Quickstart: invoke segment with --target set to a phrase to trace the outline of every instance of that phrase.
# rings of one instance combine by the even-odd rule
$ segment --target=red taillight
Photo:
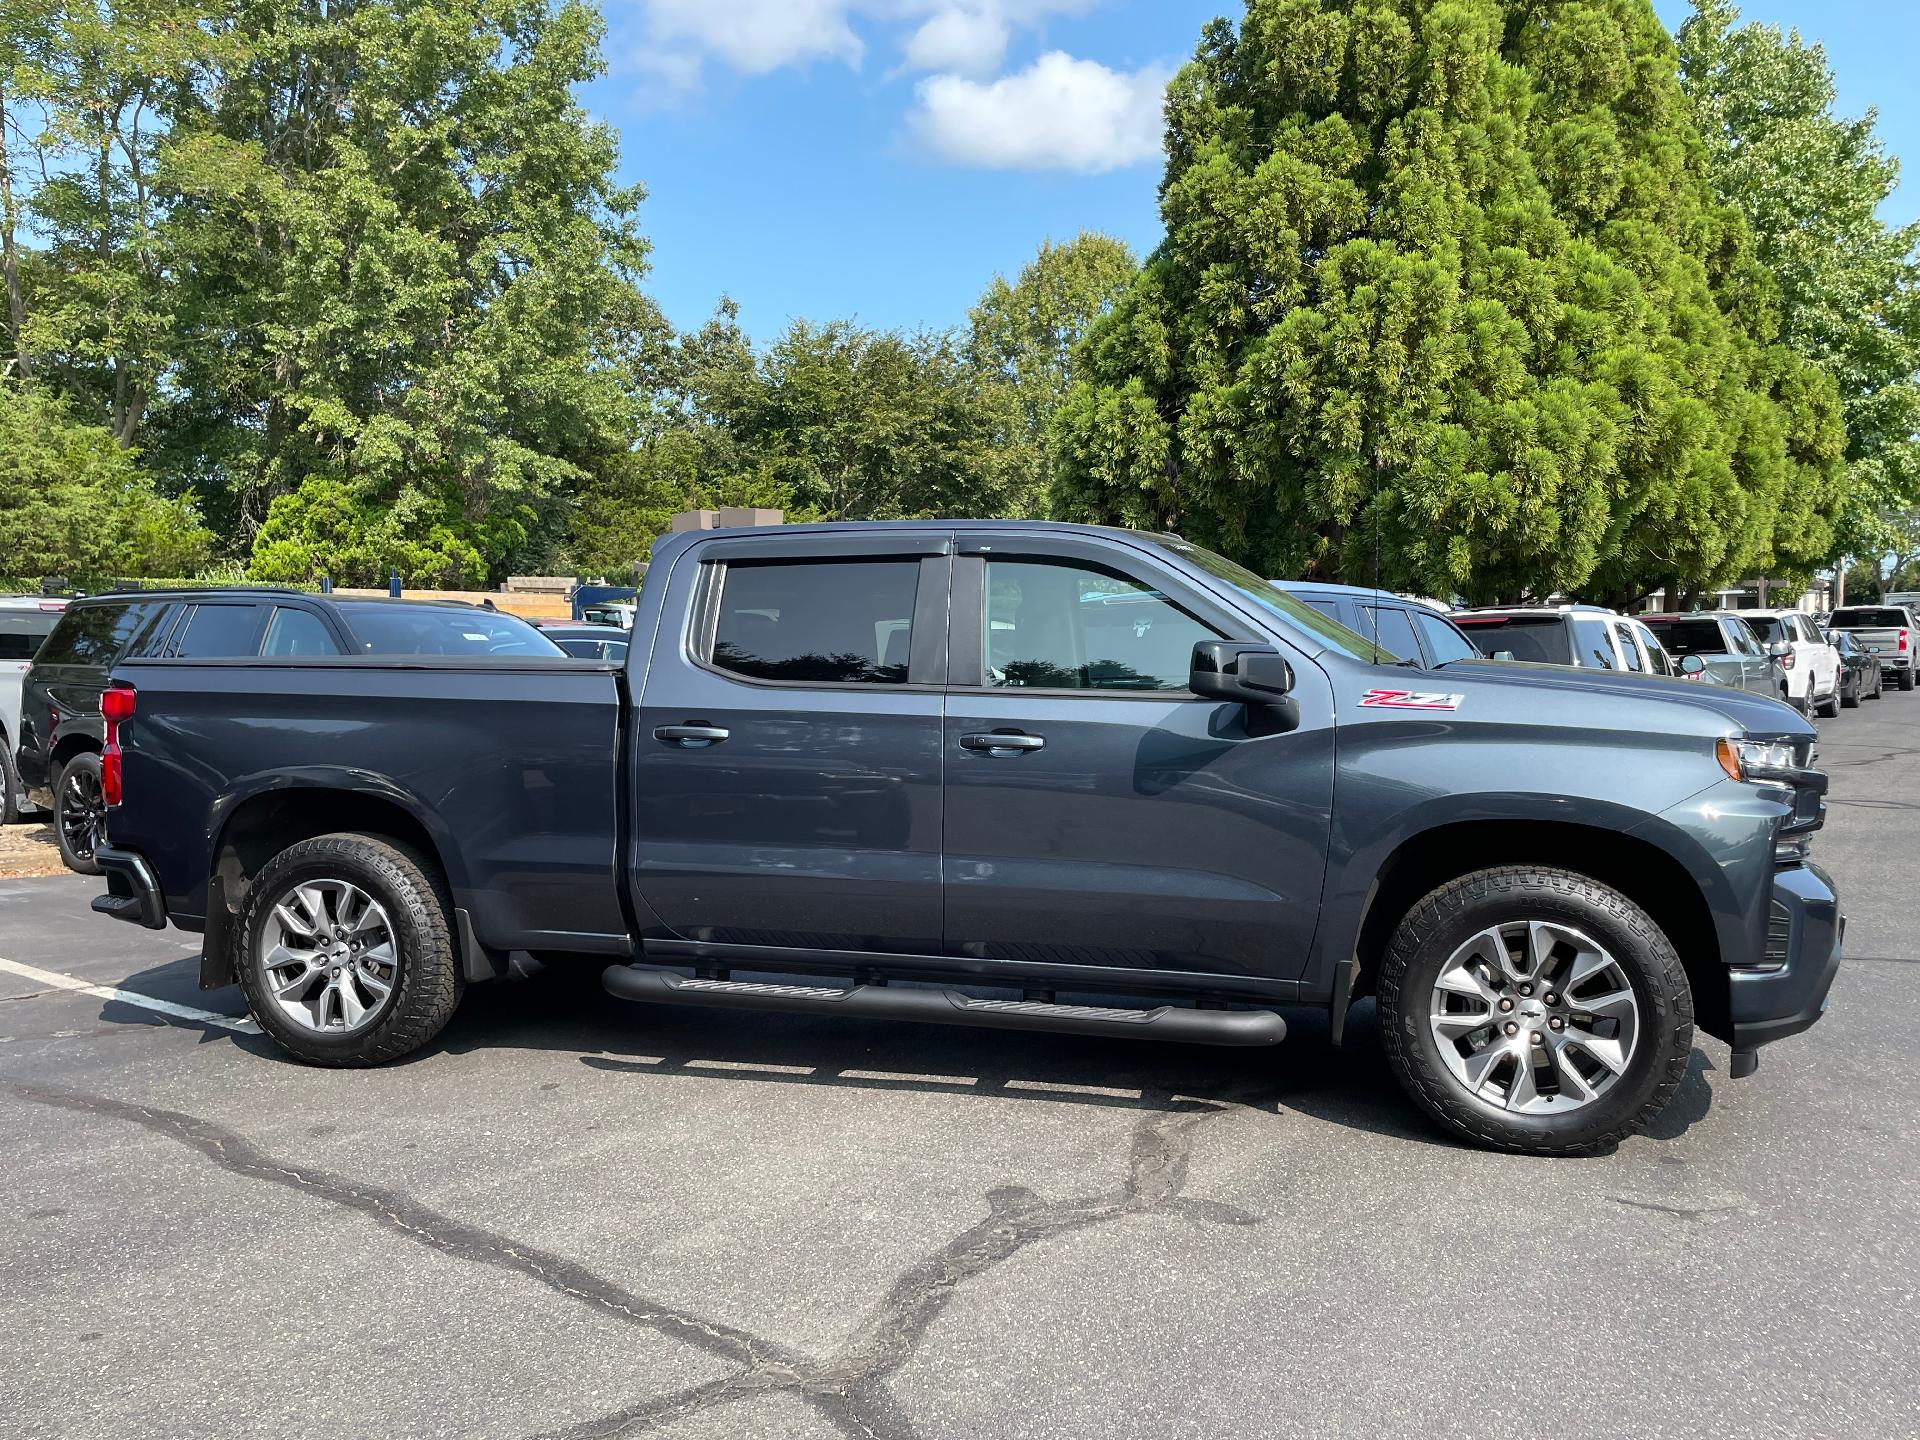
[[[1795,660],[1795,653],[1790,650],[1780,658],[1783,670],[1790,670],[1794,668]]]
[[[117,807],[123,800],[122,752],[119,743],[119,726],[134,717],[137,694],[132,686],[116,681],[103,692],[101,700],[101,713],[105,722],[105,742],[101,759],[101,784],[103,800],[110,807]]]
[[[1909,646],[1909,632],[1903,628],[1899,633],[1898,642],[1898,650],[1903,652],[1908,650]]]

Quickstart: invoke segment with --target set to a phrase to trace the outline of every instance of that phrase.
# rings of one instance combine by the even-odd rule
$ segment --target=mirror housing
[[[1190,661],[1189,688],[1197,695],[1207,698],[1256,706],[1270,706],[1282,703],[1293,686],[1294,675],[1286,660],[1271,646],[1220,641],[1196,643]]]
[[[1767,654],[1774,659],[1783,658],[1792,653],[1792,646],[1786,641],[1775,641],[1767,646]]]
[[[1678,658],[1677,663],[1678,672],[1682,675],[1688,677],[1694,677],[1704,673],[1707,667],[1705,662],[1699,654],[1687,654]]]

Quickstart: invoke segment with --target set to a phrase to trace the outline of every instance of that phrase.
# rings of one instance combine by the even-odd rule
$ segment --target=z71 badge
[[[1373,689],[1364,693],[1359,703],[1363,707],[1434,711],[1453,711],[1458,709],[1465,697],[1459,693],[1419,692],[1391,689]]]

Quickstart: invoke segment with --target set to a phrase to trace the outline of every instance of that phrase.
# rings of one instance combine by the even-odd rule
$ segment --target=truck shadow
[[[1237,1050],[1091,1036],[1024,1033],[768,1012],[634,1004],[604,994],[595,971],[545,971],[471,989],[441,1037],[395,1067],[477,1052],[528,1049],[571,1055],[596,1071],[726,1082],[925,1094],[1142,1111],[1185,1110],[1198,1104],[1235,1106],[1275,1114],[1292,1111],[1347,1129],[1440,1148],[1466,1148],[1424,1120],[1385,1067],[1372,1001],[1363,1002],[1350,1014],[1344,1046],[1332,1045],[1324,1012],[1287,1010],[1289,1034],[1278,1048]],[[238,990],[197,991],[198,959],[186,958],[134,973],[114,984],[133,992],[236,1017],[243,1013]],[[1710,1057],[1696,1047],[1675,1099],[1645,1132],[1654,1141],[1675,1141],[1708,1114],[1712,1101]],[[204,1027],[204,1042],[225,1041],[253,1056],[295,1065],[267,1036]],[[102,1003],[100,1020],[118,1026],[194,1025],[111,999]]]

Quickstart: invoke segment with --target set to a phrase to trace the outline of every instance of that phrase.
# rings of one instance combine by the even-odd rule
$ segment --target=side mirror
[[[1293,686],[1293,672],[1283,657],[1272,647],[1215,641],[1195,644],[1190,664],[1189,687],[1197,696],[1255,706],[1268,706],[1282,702]]]
[[[1680,657],[1677,662],[1678,673],[1689,678],[1701,675],[1707,668],[1705,662],[1699,654],[1688,654]]]
[[[1792,646],[1786,641],[1776,641],[1767,646],[1767,654],[1773,658],[1783,658],[1792,653]]]

